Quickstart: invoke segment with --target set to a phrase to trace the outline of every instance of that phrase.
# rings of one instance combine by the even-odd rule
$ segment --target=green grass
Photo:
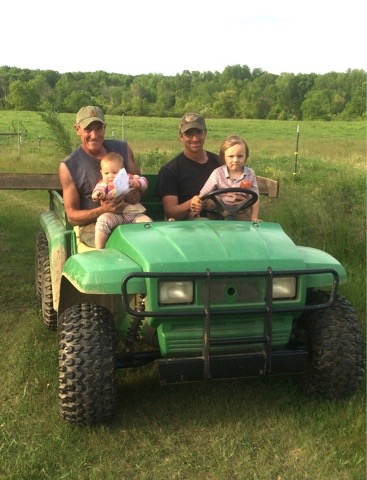
[[[348,166],[350,161],[364,172],[366,153],[366,131],[364,122],[303,122],[248,120],[207,119],[208,134],[206,145],[208,149],[218,152],[220,144],[226,135],[235,133],[245,137],[250,147],[250,161],[256,169],[264,170],[274,162],[281,173],[288,175],[294,173],[295,161],[296,133],[298,123],[300,125],[298,166],[301,173],[306,168],[305,160],[342,162],[346,162]],[[13,171],[27,171],[51,173],[56,172],[62,155],[58,152],[56,140],[38,113],[32,112],[1,111],[0,116],[0,132],[17,132],[19,127],[22,132],[22,146],[18,146],[17,137],[4,137],[0,135],[0,145],[2,149],[2,157],[7,160],[0,163],[0,171],[5,171],[10,164]],[[169,159],[181,150],[181,144],[178,138],[178,118],[156,118],[107,116],[107,138],[122,139],[122,121],[124,138],[130,143],[145,173],[155,173],[161,163]],[[75,115],[61,113],[60,118],[71,138],[74,146],[78,145],[78,138],[73,127]]]
[[[43,326],[39,302],[35,298],[34,271],[34,250],[39,214],[48,208],[47,192],[0,191],[0,366],[1,374],[0,405],[0,480],[116,480],[202,480],[360,480],[365,477],[365,391],[363,387],[347,400],[321,400],[303,396],[289,377],[280,377],[166,386],[159,386],[155,366],[119,371],[119,406],[117,414],[111,422],[97,427],[75,427],[64,422],[58,413],[57,398],[57,337]],[[349,280],[340,291],[353,303],[363,323],[366,315],[365,249],[365,126],[361,123],[350,124],[313,122],[301,123],[298,175],[293,174],[296,125],[289,122],[210,121],[208,144],[215,152],[226,133],[238,132],[248,139],[251,151],[250,163],[259,174],[278,178],[281,183],[279,199],[262,199],[262,219],[279,222],[296,243],[324,249],[340,260],[347,269]],[[18,156],[16,139],[2,140],[0,171],[56,172],[60,160],[51,138],[44,138],[39,149],[37,135],[44,127],[36,114],[25,112],[0,112],[0,131],[7,131],[9,113],[18,114],[28,131]],[[153,172],[180,147],[177,136],[177,119],[125,119],[125,132],[146,172]],[[116,118],[107,119],[116,130],[122,119]],[[67,119],[72,125],[73,115]]]

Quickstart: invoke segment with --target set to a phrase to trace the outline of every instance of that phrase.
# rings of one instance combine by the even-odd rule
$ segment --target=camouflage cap
[[[180,133],[184,133],[190,129],[197,129],[202,131],[206,131],[206,124],[203,116],[200,115],[196,113],[186,113],[182,118],[180,124]]]
[[[104,114],[102,110],[98,107],[94,106],[86,106],[81,108],[78,112],[76,116],[76,124],[82,126],[80,127],[85,128],[93,122],[98,121],[104,125],[105,123]]]

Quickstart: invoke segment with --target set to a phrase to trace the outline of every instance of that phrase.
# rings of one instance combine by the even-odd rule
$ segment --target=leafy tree
[[[62,103],[65,111],[72,113],[77,112],[82,106],[97,103],[99,102],[91,102],[91,97],[90,93],[86,90],[77,90],[69,93],[64,99]]]
[[[170,78],[166,78],[162,77],[158,84],[157,96],[154,110],[156,116],[163,117],[167,117],[171,116],[174,109],[176,96],[175,95],[174,80]]]
[[[164,76],[160,74],[152,74],[134,76],[101,71],[89,72],[70,72],[62,74],[51,70],[33,70],[4,66],[0,67],[0,107],[17,110],[41,110],[49,103],[58,112],[75,112],[84,104],[95,104],[101,106],[106,113],[117,114],[168,116],[181,116],[183,112],[191,110],[200,112],[209,117],[280,119],[284,120],[308,118],[333,120],[342,119],[361,119],[366,117],[366,72],[362,70],[349,70],[345,73],[331,72],[324,75],[284,73],[280,75],[275,75],[258,68],[251,71],[246,65],[226,66],[223,72],[203,72],[186,70],[174,76]]]
[[[229,66],[225,67],[225,68],[220,76],[220,82],[222,85],[232,80],[238,80],[242,81],[246,79],[251,80],[252,80],[252,75],[250,70],[248,66],[246,65],[235,65],[233,66]]]
[[[346,104],[342,112],[340,113],[339,118],[345,120],[349,120],[361,118],[366,118],[366,102],[365,98],[366,86],[360,86],[352,91],[353,93],[350,99]]]
[[[276,79],[275,84],[277,91],[277,98],[275,106],[273,106],[273,111],[278,111],[278,116],[273,116],[273,118],[277,118],[285,120],[290,119],[297,120],[302,119],[302,104],[305,98],[306,93],[313,87],[314,83],[313,75],[293,74],[286,73],[282,74]]]
[[[329,94],[324,90],[312,90],[306,94],[306,98],[302,105],[303,118],[306,120],[330,120],[330,101]]]
[[[274,86],[277,76],[269,73],[264,73],[261,75],[256,77],[252,82],[248,82],[242,96],[242,111],[244,118],[251,118],[266,119],[271,111],[274,104],[276,104],[277,99],[275,86]],[[244,110],[243,106],[246,106],[246,110]]]
[[[40,86],[37,80],[32,80],[25,82],[19,81],[21,80],[16,80],[10,84],[9,89],[8,104],[17,110],[29,110],[34,111],[38,110],[41,102],[41,97]]]
[[[340,113],[339,118],[346,120],[351,119],[366,118],[366,96],[367,80],[366,73],[362,70],[349,70],[344,76],[344,87],[348,96],[345,106],[342,112]]]
[[[237,93],[233,90],[228,90],[224,92],[220,92],[216,95],[216,99],[213,104],[212,115],[218,118],[238,118],[238,97]]]

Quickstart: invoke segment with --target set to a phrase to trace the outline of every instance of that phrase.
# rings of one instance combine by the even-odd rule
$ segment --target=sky
[[[0,65],[35,70],[54,70],[60,73],[101,71],[134,75],[153,73],[169,76],[187,71],[222,72],[227,66],[246,65],[250,70],[259,69],[275,74],[288,73],[312,73],[345,72],[349,69],[367,70],[367,59],[365,43],[366,19],[362,2],[358,0],[339,2],[332,0],[203,0],[180,1],[172,0],[66,0],[59,2],[48,0],[7,0],[1,4],[0,53]]]

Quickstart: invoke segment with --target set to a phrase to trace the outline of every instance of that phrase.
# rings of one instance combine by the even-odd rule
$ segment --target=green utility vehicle
[[[71,227],[66,218],[60,186],[56,175],[20,175],[1,174],[0,188],[42,188],[50,190],[49,209],[39,217],[41,228],[36,240],[36,292],[41,302],[43,319],[47,327],[59,333],[59,407],[62,416],[67,422],[90,425],[106,421],[113,416],[118,404],[117,370],[155,363],[161,384],[272,375],[292,375],[304,392],[326,398],[342,398],[354,393],[362,381],[364,370],[364,345],[360,323],[352,306],[338,294],[338,285],[346,281],[346,271],[336,259],[323,251],[295,244],[277,223],[236,221],[220,199],[220,190],[211,195],[222,218],[196,221],[165,221],[161,202],[153,193],[156,176],[147,175],[151,187],[143,202],[153,223],[128,224],[116,227],[103,250],[92,249],[80,241],[77,228]],[[260,194],[277,197],[278,183],[258,176]],[[256,194],[251,196],[244,208],[256,200]]]

